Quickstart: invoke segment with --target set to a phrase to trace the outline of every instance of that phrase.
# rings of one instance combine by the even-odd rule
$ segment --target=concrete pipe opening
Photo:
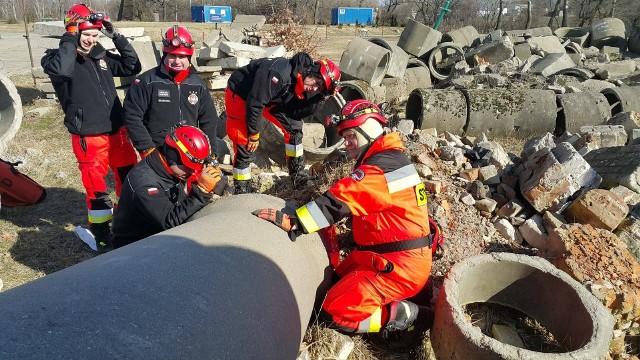
[[[590,45],[600,48],[607,46],[617,47],[622,51],[626,50],[627,46],[626,27],[623,21],[617,18],[603,18],[594,23],[591,28],[591,36]]]
[[[582,126],[603,124],[611,115],[608,102],[603,94],[594,92],[579,92],[575,93],[561,94],[557,96],[557,103],[559,110],[554,133],[560,134],[566,131],[577,134]]]
[[[440,90],[419,88],[412,91],[408,98],[406,106],[406,117],[414,122],[414,128],[421,129],[435,128],[439,133],[447,131],[461,136],[467,120],[467,102],[464,95],[459,90]]]
[[[460,61],[465,60],[464,53],[461,45],[453,42],[446,42],[438,45],[430,54],[428,60],[428,66],[431,73],[434,78],[439,80],[443,80],[449,77],[455,64]]]
[[[631,111],[640,112],[640,86],[635,86],[633,87],[616,87],[603,89],[601,92],[606,98],[609,104],[611,111],[611,117],[621,112],[629,112]]]
[[[478,42],[477,41],[479,37],[479,33],[473,26],[469,25],[458,29],[453,30],[447,33],[443,34],[442,39],[442,43],[449,42],[460,44],[462,46],[471,46]]]
[[[603,305],[579,283],[542,258],[506,253],[494,253],[470,257],[455,265],[447,275],[436,304],[434,325],[430,333],[432,345],[437,358],[443,359],[605,359],[613,332],[614,319]],[[468,321],[464,309],[467,304],[484,303],[503,305],[521,312],[539,323],[550,332],[567,352],[544,353],[507,344],[483,334],[480,329]]]
[[[353,78],[363,80],[374,86],[379,85],[387,72],[389,66],[390,56],[391,52],[387,49],[363,39],[356,37],[351,40],[346,49],[341,56],[340,65],[341,72]]]
[[[23,116],[23,113],[21,99],[14,84],[4,73],[0,73],[0,155],[6,150],[9,141],[13,139],[20,127]]]
[[[578,27],[562,27],[555,30],[554,33],[558,37],[567,39],[582,46],[586,45],[588,43],[590,36],[590,31],[588,28]]]
[[[368,40],[374,44],[378,46],[382,47],[390,51],[389,64],[385,76],[395,78],[401,78],[403,77],[408,64],[409,56],[405,51],[398,46],[390,43],[383,39],[379,38],[372,38]]]
[[[349,81],[340,82],[342,87],[340,94],[346,102],[362,99],[365,99],[373,102],[380,103],[385,101],[385,88],[381,86],[372,86],[367,82],[360,80],[349,80]]]

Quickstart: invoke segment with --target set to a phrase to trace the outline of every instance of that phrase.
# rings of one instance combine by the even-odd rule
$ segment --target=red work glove
[[[258,148],[259,144],[259,139],[260,135],[261,134],[257,133],[249,136],[247,147],[247,149],[249,152],[253,152]]]
[[[297,236],[303,233],[296,217],[287,214],[275,209],[266,208],[264,209],[259,209],[252,212],[252,214],[260,218],[268,221],[276,225],[286,232],[287,232],[291,241],[295,241]]]
[[[200,190],[207,194],[212,193],[214,189],[217,184],[221,179],[220,169],[209,165],[203,169],[202,172],[198,178],[197,183]]]

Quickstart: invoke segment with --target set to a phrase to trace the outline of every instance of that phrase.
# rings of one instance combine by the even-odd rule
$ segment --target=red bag
[[[0,159],[0,202],[2,206],[12,207],[34,205],[44,200],[46,196],[46,191],[42,186],[32,179],[21,173],[15,167],[21,162],[11,163]]]

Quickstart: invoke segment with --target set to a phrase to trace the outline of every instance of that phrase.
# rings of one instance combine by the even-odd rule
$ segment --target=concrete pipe
[[[590,45],[600,48],[607,46],[617,47],[622,51],[626,50],[627,46],[626,34],[625,33],[626,29],[623,21],[616,18],[604,18],[597,21],[591,28],[591,38]]]
[[[346,102],[347,102],[359,99],[365,99],[377,103],[385,102],[386,97],[385,88],[381,86],[372,86],[367,82],[360,80],[349,80],[349,81],[340,82],[342,87],[340,93]]]
[[[442,42],[451,42],[459,44],[462,46],[471,46],[478,40],[479,36],[478,32],[475,27],[469,25],[443,34],[442,38]]]
[[[467,101],[462,93],[457,90],[416,89],[410,93],[406,106],[406,118],[414,122],[414,128],[421,129],[435,128],[439,133],[447,131],[461,136],[467,120]]]
[[[385,78],[382,83],[385,89],[385,101],[390,102],[396,102],[401,104],[406,102],[410,93],[416,89],[421,88],[430,88],[432,87],[430,70],[428,68],[421,66],[417,66],[415,67],[407,68],[402,79],[390,78]]]
[[[562,27],[555,30],[554,33],[557,37],[568,39],[572,42],[579,44],[581,47],[585,47],[589,43],[590,33],[590,29],[581,27]]]
[[[629,112],[631,111],[640,112],[640,86],[633,86],[631,87],[615,87],[603,89],[601,92],[606,98],[609,104],[611,111],[611,117],[621,112]]]
[[[436,79],[443,80],[449,77],[454,64],[465,59],[464,52],[461,45],[453,42],[443,42],[436,47],[430,54],[427,63],[432,76]]]
[[[338,137],[336,132],[331,129],[325,131],[324,126],[313,119],[313,117],[303,118],[303,141],[305,162],[310,164],[323,161],[325,157],[344,144],[342,138]],[[257,150],[262,152],[273,161],[281,167],[286,166],[286,158],[283,132],[277,127],[268,121],[261,134],[260,146]]]
[[[428,69],[427,59],[424,59],[416,57],[411,57],[408,62],[407,67],[407,68],[418,67],[424,67]]]
[[[631,31],[628,41],[628,50],[637,54],[640,54],[640,27],[634,27]]]
[[[495,253],[474,256],[466,259],[453,266],[446,277],[436,303],[434,326],[430,331],[433,348],[437,359],[475,359],[479,360],[498,359],[520,360],[604,359],[607,354],[615,320],[605,307],[577,281],[542,258],[508,253]],[[473,303],[489,303],[503,305],[522,312],[537,321],[553,334],[554,338],[569,350],[564,353],[543,353],[508,345],[485,335],[466,319],[464,307]]]
[[[408,53],[417,57],[422,57],[428,54],[428,52],[437,46],[442,37],[442,33],[422,23],[409,19],[398,41],[397,45]]]
[[[386,73],[386,77],[398,78],[402,78],[407,67],[409,56],[403,49],[396,45],[390,43],[383,39],[379,38],[370,38],[369,41],[390,51],[389,65]]]
[[[294,359],[312,314],[317,296],[324,294],[329,284],[329,260],[318,235],[305,235],[292,242],[281,229],[252,215],[251,211],[263,207],[282,208],[285,201],[265,195],[247,194],[223,198],[207,207],[190,222],[10,290],[0,293],[1,344],[0,359],[11,359]]]
[[[525,137],[542,134],[553,131],[556,125],[556,97],[554,92],[550,90],[524,89],[483,89],[479,90],[463,90],[469,101],[469,119],[464,135],[477,136],[485,132],[489,137],[500,136],[508,136]]]
[[[342,72],[354,78],[365,81],[373,86],[379,85],[387,72],[389,65],[391,51],[384,48],[359,37],[355,37],[351,41],[342,55],[339,66]]]
[[[326,117],[330,117],[332,115],[339,115],[346,102],[346,101],[339,92],[326,99],[321,105],[315,113],[313,117],[320,124],[324,124]],[[325,126],[324,129],[325,139],[320,139],[324,146],[317,147],[313,147],[314,151],[325,151],[342,140],[338,135],[336,126]]]
[[[21,125],[23,114],[21,99],[14,84],[4,73],[0,72],[0,156],[4,153],[9,143],[15,136]]]
[[[565,131],[572,133],[578,133],[581,126],[604,124],[611,116],[608,102],[603,94],[595,92],[579,92],[577,93],[570,93],[557,95],[557,103],[559,110],[556,125],[555,133],[559,134]]]

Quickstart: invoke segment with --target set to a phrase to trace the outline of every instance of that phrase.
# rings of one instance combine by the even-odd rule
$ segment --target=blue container
[[[373,8],[365,8],[343,7],[332,8],[332,25],[347,24],[356,24],[356,23],[364,25],[372,25],[374,20]]]
[[[230,6],[191,6],[191,18],[193,22],[220,23],[228,23],[232,22],[232,10]]]

